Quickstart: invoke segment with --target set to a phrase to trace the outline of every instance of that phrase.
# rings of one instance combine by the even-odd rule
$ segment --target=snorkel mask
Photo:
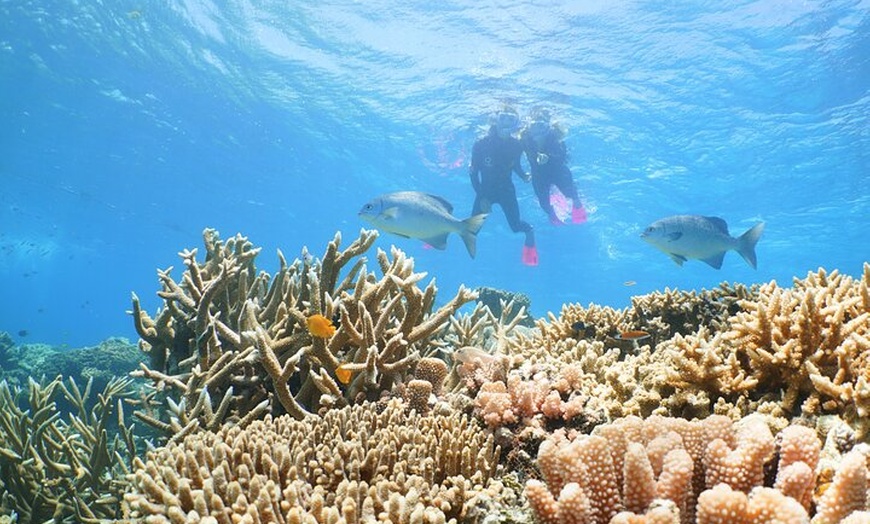
[[[533,138],[538,139],[543,138],[547,133],[549,129],[549,125],[547,122],[540,120],[535,120],[529,124],[529,128],[528,129],[530,134]]]
[[[529,133],[533,138],[538,139],[545,137],[550,128],[550,115],[548,110],[539,110],[534,113],[528,128]]]
[[[519,128],[519,117],[517,113],[509,110],[503,110],[495,115],[495,126],[500,137],[504,138],[509,136]]]

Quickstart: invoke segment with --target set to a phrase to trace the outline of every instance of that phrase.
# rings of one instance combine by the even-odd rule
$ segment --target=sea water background
[[[498,208],[479,235],[477,260],[470,260],[456,236],[444,252],[423,249],[419,242],[382,234],[377,247],[398,246],[416,259],[416,269],[436,278],[442,302],[461,284],[494,286],[529,294],[535,316],[558,311],[563,303],[629,305],[629,296],[669,288],[715,288],[721,281],[790,283],[821,266],[857,276],[870,256],[870,1],[834,1],[471,1],[301,0],[292,2],[206,1],[0,1],[0,330],[29,335],[18,340],[82,346],[116,335],[136,338],[127,311],[134,290],[152,313],[158,308],[156,269],[174,266],[177,279],[183,267],[176,253],[185,248],[201,248],[201,230],[216,227],[226,239],[239,231],[263,249],[257,265],[273,273],[278,249],[294,259],[306,245],[317,256],[339,230],[346,245],[363,227],[356,214],[365,201],[382,192],[412,189],[440,194],[454,203],[458,217],[468,215],[473,197],[466,170],[471,144],[486,125],[488,114],[503,101],[513,102],[523,112],[536,105],[548,106],[567,129],[573,173],[591,215],[587,225],[554,228],[538,208],[529,185],[516,181],[523,216],[536,226],[541,262],[535,269],[520,265],[521,235],[511,234]],[[735,237],[760,219],[767,223],[754,271],[732,252],[719,272],[695,260],[680,267],[638,239],[643,227],[660,217],[684,213],[715,215],[727,220]]]

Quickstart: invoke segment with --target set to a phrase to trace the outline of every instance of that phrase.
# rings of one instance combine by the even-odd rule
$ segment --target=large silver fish
[[[358,213],[361,218],[379,229],[405,237],[419,239],[438,249],[446,249],[447,235],[452,232],[460,235],[471,257],[474,258],[476,250],[476,236],[488,214],[480,214],[461,221],[452,215],[453,208],[451,204],[441,197],[417,191],[403,191],[381,195],[366,203]]]
[[[736,250],[752,268],[756,268],[757,264],[755,247],[764,229],[764,222],[759,223],[738,237],[732,237],[729,233],[727,224],[722,218],[690,215],[678,215],[659,220],[650,225],[641,235],[642,239],[666,254],[680,266],[688,259],[698,259],[717,269],[721,268],[725,253],[729,250]]]

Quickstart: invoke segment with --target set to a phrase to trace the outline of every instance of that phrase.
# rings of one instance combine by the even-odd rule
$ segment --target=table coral
[[[338,233],[319,260],[305,252],[289,265],[279,251],[280,266],[274,277],[256,268],[255,260],[260,250],[240,235],[222,241],[215,230],[204,231],[205,261],[197,261],[197,249],[181,252],[186,269],[178,282],[171,278],[171,269],[157,272],[163,288],[158,294],[165,303],[154,319],[143,310],[134,294],[132,315],[142,348],[151,358],[136,374],[153,381],[157,393],[135,415],[177,440],[200,427],[215,430],[227,422],[246,424],[269,413],[288,413],[301,420],[322,410],[377,397],[404,380],[428,342],[457,309],[477,295],[463,287],[441,307],[434,308],[436,289],[433,282],[421,290],[417,285],[426,275],[414,272],[413,261],[394,247],[390,255],[378,250],[377,266],[382,276],[368,270],[363,255],[371,246],[378,233],[364,230],[344,251],[339,248],[342,239]],[[315,314],[338,319],[338,329],[329,339],[309,334],[306,319]],[[354,374],[346,386],[335,379],[338,366]],[[165,395],[168,410],[153,402]]]
[[[297,421],[287,416],[256,421],[245,428],[227,426],[216,432],[199,432],[149,454],[148,461],[136,463],[134,490],[125,497],[127,512],[131,518],[146,518],[150,522],[209,522],[228,523],[243,519],[250,522],[357,522],[389,519],[393,522],[454,522],[464,519],[475,494],[484,491],[495,472],[498,451],[490,437],[466,416],[406,414],[405,406],[395,399],[382,407],[369,403],[329,411],[322,417]]]

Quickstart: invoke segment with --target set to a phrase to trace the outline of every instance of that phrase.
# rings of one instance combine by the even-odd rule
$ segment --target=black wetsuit
[[[541,208],[551,217],[556,216],[550,201],[550,187],[555,185],[564,196],[571,199],[574,206],[578,206],[580,202],[570,169],[567,165],[567,152],[565,143],[550,129],[540,147],[535,139],[531,137],[529,133],[524,133],[521,138],[521,142],[531,168],[532,178],[532,184]],[[538,153],[544,153],[549,157],[545,164],[538,164]]]
[[[512,231],[526,233],[525,246],[534,247],[534,236],[532,226],[521,219],[514,185],[511,178],[512,172],[523,178],[525,174],[520,163],[522,147],[518,139],[513,137],[501,138],[493,128],[489,133],[474,144],[472,152],[470,171],[471,182],[476,194],[472,214],[489,213],[493,204],[500,204]]]

